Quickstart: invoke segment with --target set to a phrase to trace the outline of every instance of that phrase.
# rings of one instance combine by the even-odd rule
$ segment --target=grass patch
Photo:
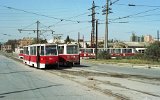
[[[87,59],[88,61],[92,61],[96,63],[102,63],[111,64],[115,63],[113,64],[122,63],[136,64],[148,64],[159,65],[160,63],[160,62],[148,61],[149,60],[137,59],[110,59],[106,60],[98,59],[97,60],[93,59]]]

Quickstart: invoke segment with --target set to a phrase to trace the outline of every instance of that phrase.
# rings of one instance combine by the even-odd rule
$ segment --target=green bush
[[[99,59],[111,59],[111,55],[106,51],[100,51],[102,52],[98,52],[97,57]]]
[[[144,54],[140,53],[138,53],[131,58],[136,59],[145,59],[145,58]]]
[[[149,60],[158,61],[159,61],[160,57],[160,42],[156,42],[152,43],[149,47],[148,46],[146,51],[145,54],[145,58]]]

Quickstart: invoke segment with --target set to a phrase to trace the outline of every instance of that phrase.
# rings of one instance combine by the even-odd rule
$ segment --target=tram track
[[[80,71],[73,71],[66,69],[62,70],[44,70],[50,73],[55,74],[59,76],[70,80],[76,82],[80,84],[88,87],[94,90],[96,90],[105,94],[109,96],[111,96],[115,97],[120,100],[130,100],[130,97],[127,96],[123,94],[112,91],[112,89],[104,89],[98,86],[99,84],[103,84],[111,86],[118,88],[120,88],[126,91],[130,91],[136,93],[140,93],[146,95],[152,96],[155,97],[160,98],[160,95],[152,93],[145,91],[139,90],[132,88],[127,87],[122,85],[119,83],[115,83],[111,81],[104,81],[94,78],[95,77],[106,77],[121,78],[129,80],[134,79],[131,81],[136,81],[137,83],[137,80],[133,80],[138,78],[140,80],[146,78],[144,79],[150,80],[159,81],[159,78],[154,78],[141,76],[135,75],[129,75],[113,73],[105,73],[91,72],[82,70]],[[80,77],[84,78],[84,80],[80,80],[76,78],[78,77]],[[147,84],[156,85],[158,84],[147,83]],[[142,83],[144,83],[143,80]],[[85,80],[86,82],[83,81]],[[89,85],[88,83],[89,81]]]
[[[61,70],[55,70],[60,72],[63,73],[70,74],[78,76],[85,76],[83,77],[90,76],[105,76],[119,78],[131,78],[140,79],[144,79],[156,81],[160,81],[160,77],[153,77],[141,75],[137,75],[127,74],[119,73],[105,72],[90,71],[86,70],[75,70],[64,68],[63,70],[63,66],[62,68],[59,69]]]
[[[46,72],[48,72],[52,74],[54,74],[67,79],[75,82],[82,85],[94,90],[98,91],[105,94],[105,95],[112,96],[117,98],[117,100],[130,100],[129,97],[127,97],[124,95],[116,93],[113,93],[112,90],[106,89],[105,90],[100,88],[96,86],[94,82],[91,82],[94,84],[88,84],[84,82],[82,82],[76,79],[75,74],[76,73],[72,74],[74,73],[68,71],[62,70],[64,71],[60,70],[46,70]],[[96,81],[94,80],[90,79],[93,81]],[[70,73],[67,74],[67,72],[68,72]],[[89,77],[88,80],[90,80]],[[62,73],[65,72],[66,72],[66,73]],[[84,79],[84,74],[83,77]]]

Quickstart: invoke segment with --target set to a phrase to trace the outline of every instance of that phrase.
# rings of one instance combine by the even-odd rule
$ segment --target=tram
[[[127,56],[134,56],[135,55],[137,51],[133,48],[106,48],[108,49],[101,48],[97,48],[97,52],[99,53],[103,51],[107,51],[111,56],[112,57]],[[90,59],[91,58],[95,58],[95,48],[80,48],[80,56],[82,59],[85,58],[89,58]]]
[[[80,64],[80,62],[79,49],[78,44],[58,44],[58,48],[59,58],[59,64],[61,65],[70,66],[70,67],[74,65],[75,64]]]
[[[51,65],[54,66],[52,65],[58,66],[59,61],[58,56],[58,51],[57,46],[58,48],[57,44],[35,44],[33,45],[25,46],[24,48],[23,57],[24,55],[23,62],[23,63],[27,64],[27,65],[39,68],[45,68]]]

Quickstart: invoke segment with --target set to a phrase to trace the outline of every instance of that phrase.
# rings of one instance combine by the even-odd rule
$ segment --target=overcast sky
[[[87,9],[91,8],[93,0],[0,0],[0,42],[8,41],[6,40],[11,39],[20,39],[24,37],[36,37],[36,35],[33,31],[19,33],[17,29],[36,29],[36,20],[40,21],[40,29],[48,29],[47,27],[55,31],[54,34],[63,34],[64,40],[68,34],[72,39],[77,39],[79,31],[81,35],[81,39],[84,35],[85,40],[90,40],[91,27],[91,23],[88,21],[91,21],[91,15],[90,17],[91,11]],[[112,5],[110,7],[113,13],[109,14],[109,39],[116,39],[124,41],[129,41],[132,32],[135,32],[138,36],[145,35],[151,35],[156,38],[156,33],[160,28],[160,0],[120,0]],[[95,0],[95,5],[100,7],[96,7],[96,12],[99,13],[96,17],[96,19],[99,19],[99,26],[99,37],[103,38],[105,30],[105,17],[102,13],[102,6],[105,6],[106,0]],[[41,34],[41,38],[51,39],[52,37],[51,31]],[[128,6],[128,4],[134,4],[138,6]],[[110,0],[113,2],[118,0]],[[122,22],[128,22],[126,23],[120,23]],[[116,19],[121,18],[123,19]]]

